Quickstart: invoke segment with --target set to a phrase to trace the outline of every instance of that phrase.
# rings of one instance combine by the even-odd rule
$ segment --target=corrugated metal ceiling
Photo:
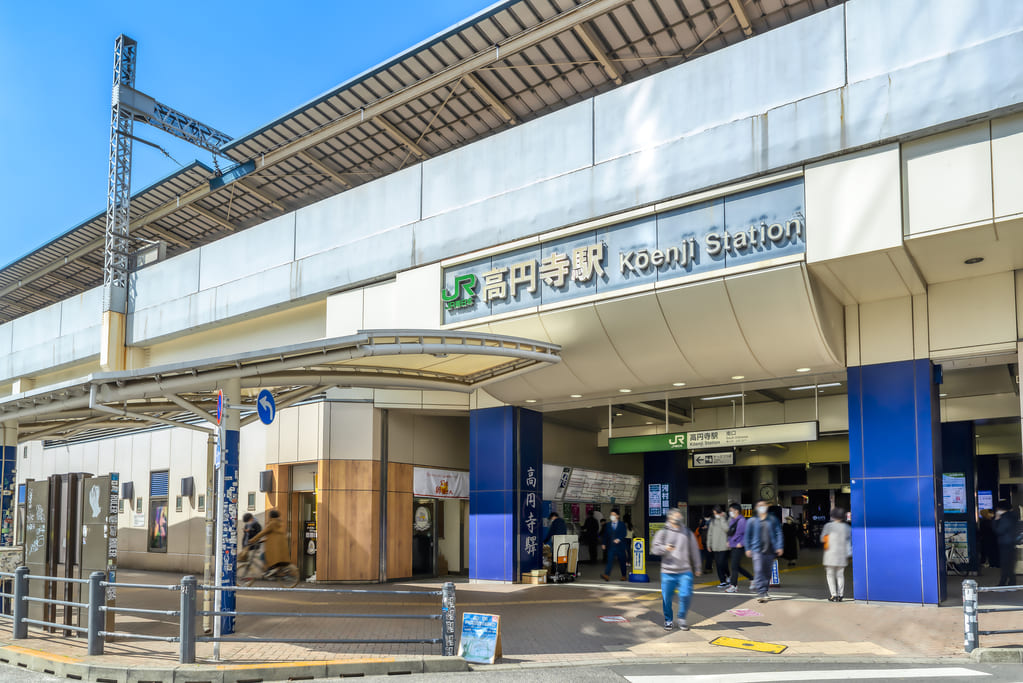
[[[730,0],[511,0],[498,5],[375,68],[228,146],[224,154],[235,162],[257,161],[257,171],[216,191],[207,186],[215,171],[198,162],[132,196],[132,234],[136,239],[165,241],[169,257],[417,163],[422,157],[432,157],[617,86],[616,81],[629,82],[746,39]],[[0,323],[102,284],[105,214],[100,214],[0,270]],[[843,0],[742,0],[742,6],[754,36],[839,3]],[[469,62],[493,52],[482,67],[469,68]]]

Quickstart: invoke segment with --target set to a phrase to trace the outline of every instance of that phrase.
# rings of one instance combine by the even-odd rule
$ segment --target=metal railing
[[[982,613],[997,613],[1023,611],[1023,606],[1017,607],[1001,607],[979,608],[979,593],[999,593],[1023,591],[1023,585],[991,587],[978,587],[977,582],[972,579],[963,580],[964,638],[965,651],[968,653],[979,647],[979,635],[1022,634],[1023,629],[979,630],[978,615]]]
[[[10,598],[12,602],[11,614],[0,614],[12,622],[13,639],[28,639],[28,625],[53,628],[86,635],[88,655],[103,655],[105,638],[146,640],[179,643],[179,663],[195,663],[196,642],[213,642],[215,649],[214,658],[219,659],[219,643],[253,643],[264,642],[310,644],[440,644],[443,656],[455,655],[455,626],[456,604],[454,583],[448,582],[438,591],[216,586],[200,586],[194,576],[184,576],[179,584],[138,584],[106,582],[104,572],[93,572],[88,579],[80,579],[30,575],[28,567],[20,567],[13,573],[0,573],[0,579],[13,579],[13,593],[0,592],[0,598]],[[247,636],[198,636],[196,630],[197,617],[224,617],[271,616],[359,619],[383,619],[436,620],[441,622],[440,636],[433,638],[302,638]],[[441,612],[430,614],[380,614],[197,610],[197,595],[199,590],[211,590],[219,593],[258,592],[336,594],[441,596]],[[175,611],[106,605],[106,588],[138,588],[180,592],[180,606]],[[105,613],[121,613],[141,615],[178,617],[178,636],[168,636],[105,630]],[[73,602],[29,596],[29,580],[78,583],[88,586],[88,602]],[[87,627],[28,618],[28,605],[33,602],[87,610]]]

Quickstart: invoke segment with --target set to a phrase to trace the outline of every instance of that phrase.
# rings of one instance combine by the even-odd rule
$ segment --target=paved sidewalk
[[[773,601],[760,605],[742,580],[739,593],[729,595],[716,587],[716,580],[698,584],[689,615],[690,631],[663,631],[657,570],[654,566],[649,585],[600,580],[600,568],[583,566],[580,580],[571,584],[527,585],[470,584],[464,579],[457,579],[457,610],[501,614],[504,664],[528,666],[672,658],[855,657],[913,659],[941,657],[964,658],[960,579],[950,581],[950,600],[942,607],[882,603],[828,602],[823,570],[818,564],[782,570],[782,585],[772,591]],[[440,597],[426,596],[336,595],[326,592],[291,595],[268,593],[239,595],[238,606],[242,611],[302,611],[306,617],[239,617],[237,636],[276,637],[420,638],[439,636],[441,622],[393,618],[368,620],[334,619],[316,615],[327,613],[438,614]],[[232,643],[222,645],[221,663],[235,667],[272,662],[398,666],[402,671],[440,660],[438,645],[329,645],[265,643]],[[28,649],[55,657],[117,667],[174,667],[177,661],[177,644],[148,641],[108,642],[104,656],[86,657],[84,640],[32,631],[28,640],[3,642],[7,655]],[[121,589],[117,604],[163,609],[177,608],[177,592]],[[176,617],[149,619],[120,615],[117,630],[160,635],[177,635]],[[785,645],[787,649],[778,656],[710,645],[719,636]],[[120,571],[121,582],[177,583],[179,575]],[[1017,613],[981,615],[981,629],[1012,628],[1019,623]],[[983,606],[1023,606],[1023,593],[983,595]],[[982,636],[983,647],[1023,647],[1023,636]],[[415,583],[363,586],[368,589],[440,589],[440,579]],[[197,662],[212,662],[212,644],[198,644]],[[990,586],[997,580],[991,569],[978,582]],[[619,624],[601,621],[600,616],[621,616],[628,620]]]

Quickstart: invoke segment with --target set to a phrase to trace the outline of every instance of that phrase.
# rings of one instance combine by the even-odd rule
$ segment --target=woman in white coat
[[[830,595],[829,601],[836,602],[842,602],[845,585],[845,568],[848,563],[850,543],[850,527],[844,522],[845,512],[840,508],[836,508],[831,511],[831,521],[824,526],[821,536],[821,541],[825,549],[823,558]]]

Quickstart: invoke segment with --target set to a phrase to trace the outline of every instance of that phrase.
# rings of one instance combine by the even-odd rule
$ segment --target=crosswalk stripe
[[[987,676],[991,674],[960,667],[935,667],[931,668],[903,669],[895,668],[886,669],[838,670],[744,672],[729,672],[725,678],[729,683],[772,683],[786,681],[851,680],[866,679],[958,678]],[[641,675],[624,677],[632,683],[714,683],[723,680],[721,673],[707,675]]]

